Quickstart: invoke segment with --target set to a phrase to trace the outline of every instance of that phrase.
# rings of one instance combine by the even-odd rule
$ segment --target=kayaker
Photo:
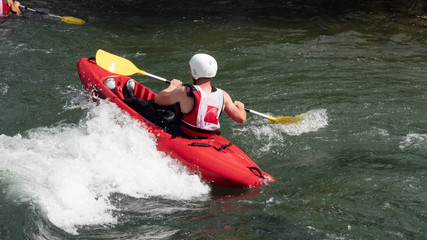
[[[182,85],[181,80],[173,79],[168,87],[160,92],[155,99],[155,104],[167,106],[178,104],[178,114],[182,114],[180,125],[181,130],[186,134],[193,137],[207,137],[215,133],[220,128],[219,117],[222,111],[225,111],[235,122],[242,123],[246,122],[246,113],[243,102],[237,101],[233,102],[229,94],[225,91],[214,87],[211,83],[212,78],[216,76],[217,70],[217,62],[213,57],[207,54],[200,53],[195,55],[189,60],[190,68],[190,74],[193,80],[193,85],[189,84]]]
[[[21,13],[20,8],[19,10],[20,2],[11,0],[0,0],[1,1],[0,8],[0,16],[8,16],[12,14],[10,13],[16,13],[14,14],[20,15]]]

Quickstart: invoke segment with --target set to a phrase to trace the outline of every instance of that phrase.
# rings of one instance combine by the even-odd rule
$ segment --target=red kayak
[[[115,103],[120,108],[142,123],[144,127],[155,136],[157,149],[177,160],[193,172],[200,175],[202,178],[211,184],[222,187],[241,188],[254,187],[270,181],[274,181],[274,178],[267,173],[263,171],[240,149],[222,136],[216,135],[203,139],[192,139],[179,136],[175,136],[157,125],[149,121],[123,102],[124,98],[123,89],[130,77],[115,74],[105,70],[96,64],[95,60],[86,58],[82,58],[77,64],[79,76],[86,90],[98,98],[105,99]],[[134,96],[146,100],[155,100],[156,94],[141,84],[135,82]],[[115,83],[114,93],[104,85],[105,79],[114,79]]]

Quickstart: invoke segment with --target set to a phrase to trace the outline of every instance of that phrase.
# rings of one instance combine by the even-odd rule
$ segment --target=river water
[[[427,235],[427,107],[427,20],[403,14],[368,10],[358,5],[323,4],[318,1],[246,1],[218,1],[208,4],[192,1],[88,1],[37,1],[24,4],[42,11],[85,19],[85,25],[66,24],[55,18],[25,11],[22,16],[0,20],[0,239],[424,239]],[[158,152],[150,135],[136,122],[107,102],[93,104],[84,92],[77,74],[76,63],[80,58],[93,56],[99,48],[127,58],[143,70],[169,79],[176,78],[188,82],[188,60],[195,52],[205,52],[214,56],[220,66],[214,85],[228,91],[232,98],[244,102],[246,107],[277,117],[302,114],[305,120],[297,125],[278,125],[251,114],[246,123],[240,126],[222,115],[222,135],[240,147],[264,170],[276,178],[276,182],[253,189],[241,190],[220,189],[207,185],[195,175],[189,173],[173,160]],[[162,83],[139,76],[134,77],[157,92],[165,87]]]

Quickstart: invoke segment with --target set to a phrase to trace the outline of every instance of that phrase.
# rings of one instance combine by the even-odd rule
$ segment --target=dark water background
[[[425,239],[427,235],[427,134],[426,129],[427,21],[419,15],[390,11],[375,2],[369,4],[311,1],[213,1],[209,4],[195,1],[52,1],[25,1],[26,6],[55,14],[83,18],[87,23],[81,26],[62,23],[56,19],[29,12],[0,21],[0,239]],[[140,68],[156,75],[188,81],[188,60],[195,52],[205,52],[214,56],[220,65],[215,85],[228,91],[233,98],[243,101],[247,107],[276,116],[304,114],[306,121],[298,126],[278,126],[250,114],[245,125],[237,125],[225,117],[221,118],[223,135],[240,147],[264,170],[276,178],[276,182],[255,189],[232,191],[208,186],[156,151],[150,136],[108,102],[96,106],[87,100],[76,71],[76,62],[83,57],[91,57],[100,48],[130,59]],[[162,83],[136,76],[137,80],[158,91],[165,87]]]

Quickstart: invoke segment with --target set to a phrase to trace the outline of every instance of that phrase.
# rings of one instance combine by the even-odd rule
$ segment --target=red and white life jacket
[[[195,85],[186,85],[187,89],[187,95],[194,98],[194,105],[192,111],[186,114],[183,114],[181,122],[181,128],[183,132],[191,136],[195,136],[206,137],[210,135],[214,134],[215,130],[220,128],[219,118],[223,108],[224,102],[224,98],[222,90],[212,87],[212,93],[207,93],[203,92],[199,86]]]
[[[11,10],[9,6],[8,5],[7,0],[0,0],[1,1],[0,8],[0,16],[3,15],[9,15],[11,12]]]

